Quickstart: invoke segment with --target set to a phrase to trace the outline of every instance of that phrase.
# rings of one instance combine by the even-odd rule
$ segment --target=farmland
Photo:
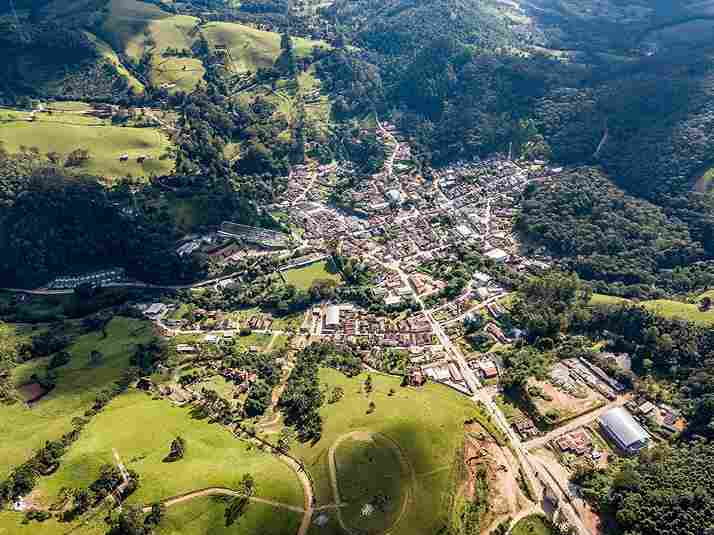
[[[68,364],[57,369],[57,387],[30,409],[18,403],[3,408],[3,417],[0,421],[0,434],[4,438],[0,443],[0,477],[6,476],[11,467],[29,458],[34,450],[43,445],[46,440],[56,439],[71,429],[71,418],[81,415],[92,403],[98,392],[119,378],[123,369],[128,367],[131,350],[135,345],[149,341],[152,335],[149,323],[125,318],[116,318],[107,326],[107,338],[102,338],[101,333],[95,332],[78,337],[68,350],[72,357]],[[47,358],[34,360],[13,369],[16,386],[26,383],[32,373],[41,373],[47,362]],[[90,352],[95,349],[101,351],[105,357],[100,366],[90,366],[88,360]]]
[[[79,172],[112,178],[129,176],[138,177],[145,177],[170,173],[174,167],[172,158],[160,159],[170,147],[169,139],[156,128],[145,128],[112,126],[103,121],[84,114],[80,111],[66,111],[54,112],[51,116],[47,114],[38,114],[34,120],[30,121],[29,113],[21,110],[11,110],[1,114],[0,140],[9,152],[19,152],[22,147],[38,149],[41,154],[55,152],[64,157],[76,149],[85,149],[89,151],[89,160],[74,169]],[[120,162],[119,157],[124,154],[128,155],[128,161]],[[141,156],[147,157],[142,163],[136,160]]]
[[[324,421],[321,439],[316,444],[298,444],[290,452],[302,458],[313,479],[317,505],[334,503],[329,473],[329,449],[344,435],[358,431],[367,436],[378,434],[397,446],[413,471],[414,481],[408,508],[393,530],[393,534],[432,534],[444,523],[443,499],[452,489],[453,482],[450,470],[454,456],[464,436],[464,422],[479,415],[471,401],[440,385],[429,384],[421,389],[401,388],[398,378],[372,374],[373,389],[369,396],[360,390],[367,376],[363,373],[351,379],[333,370],[324,369],[320,372],[320,385],[326,385],[331,390],[339,386],[344,390],[344,397],[336,403],[324,405],[320,411]],[[343,459],[342,468],[338,463],[338,472],[351,473],[357,468],[345,466],[345,450],[337,449],[338,460]],[[362,486],[368,494],[380,485],[376,480],[364,482]],[[356,490],[348,487],[346,491],[355,499],[361,500],[362,504],[374,497],[353,495]],[[392,454],[390,450],[380,452],[381,463]],[[375,403],[375,410],[370,414],[366,413],[371,400]],[[370,477],[379,478],[383,474],[376,470],[370,473]],[[392,466],[391,474],[401,477],[401,473]]]
[[[302,490],[292,470],[273,456],[234,438],[229,431],[207,421],[192,418],[187,408],[174,406],[162,399],[153,399],[143,392],[133,391],[117,398],[87,426],[79,440],[64,457],[60,469],[53,475],[42,480],[39,489],[40,496],[51,502],[63,487],[77,488],[89,485],[96,477],[102,464],[113,462],[112,450],[117,449],[128,469],[138,472],[141,483],[139,488],[129,499],[130,503],[146,504],[194,490],[213,486],[235,488],[244,474],[251,473],[258,483],[256,496],[302,507],[303,499]],[[186,455],[174,465],[161,462],[168,453],[171,441],[179,435],[186,441]],[[121,422],[132,422],[131,426],[117,425]],[[141,433],[147,429],[151,429],[152,433]]]

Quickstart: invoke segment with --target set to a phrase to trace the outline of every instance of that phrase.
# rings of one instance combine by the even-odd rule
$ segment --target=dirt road
[[[220,487],[211,487],[200,489],[162,500],[161,503],[168,508],[200,497],[222,495],[227,496],[240,497],[242,494],[231,489]],[[304,513],[305,509],[295,506],[257,497],[248,497],[249,501],[269,505],[299,513]],[[150,512],[152,505],[147,505],[142,508],[143,512]]]

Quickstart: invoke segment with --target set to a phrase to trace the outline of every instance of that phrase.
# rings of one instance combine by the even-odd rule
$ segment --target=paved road
[[[101,287],[105,288],[136,288],[159,289],[177,290],[198,288],[210,285],[221,281],[240,277],[236,272],[235,274],[226,275],[186,285],[158,285],[139,282],[109,283]],[[24,293],[32,295],[66,295],[74,293],[74,289],[59,289],[55,290],[47,289],[34,289],[12,288],[0,288],[0,291],[19,293]]]

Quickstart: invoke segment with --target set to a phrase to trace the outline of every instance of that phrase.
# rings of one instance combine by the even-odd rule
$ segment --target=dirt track
[[[168,498],[160,502],[165,506],[169,507],[201,497],[219,495],[239,497],[243,494],[231,489],[220,487],[211,487],[193,491],[180,495]],[[305,509],[295,506],[257,497],[249,497],[248,499],[252,502],[265,504],[299,513],[305,513]],[[143,512],[151,512],[151,505],[143,506]]]
[[[402,470],[406,474],[410,475],[411,483],[409,487],[405,490],[405,494],[400,511],[392,526],[398,524],[405,514],[412,499],[412,495],[417,484],[415,472],[408,459],[403,453],[399,445],[390,438],[380,433],[375,433],[365,430],[357,430],[340,436],[329,448],[328,455],[330,481],[332,488],[334,500],[336,504],[337,517],[340,527],[347,533],[357,533],[346,525],[342,516],[340,506],[343,503],[340,496],[337,478],[337,474],[335,454],[337,447],[345,440],[352,438],[359,440],[371,440],[373,436],[378,436],[392,445],[399,458]]]

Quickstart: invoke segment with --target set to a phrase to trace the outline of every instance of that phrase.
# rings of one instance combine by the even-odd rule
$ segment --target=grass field
[[[589,304],[599,306],[633,304],[638,304],[658,315],[667,318],[674,319],[678,318],[704,325],[714,325],[714,308],[707,311],[701,311],[698,304],[664,299],[636,302],[623,298],[598,294],[594,294]],[[714,291],[710,291],[702,294],[697,297],[696,302],[700,301],[704,296],[714,297]]]
[[[229,49],[234,62],[234,68],[236,72],[244,72],[249,71],[254,72],[259,68],[266,68],[271,67],[280,54],[280,34],[273,32],[258,30],[251,27],[239,24],[226,22],[212,22],[203,26],[203,32],[206,38],[212,46],[224,46]],[[315,46],[327,46],[325,43],[301,38],[292,38],[296,57],[307,56]]]
[[[451,468],[455,453],[463,440],[464,422],[478,414],[473,402],[441,385],[429,384],[420,389],[401,388],[399,379],[379,374],[372,375],[373,390],[369,397],[361,391],[366,373],[350,379],[335,370],[323,369],[320,373],[320,383],[330,389],[340,385],[344,391],[344,398],[337,403],[324,405],[320,411],[324,419],[322,437],[316,444],[295,444],[290,453],[302,457],[314,483],[316,499],[319,505],[334,503],[329,477],[328,451],[338,438],[348,433],[363,430],[384,435],[396,443],[413,469],[416,481],[412,498],[405,515],[390,533],[410,535],[435,533],[442,524],[443,497],[452,490]],[[339,532],[317,527],[312,533],[334,534]],[[376,403],[376,410],[371,414],[366,414],[370,399]],[[371,477],[379,478],[381,474],[374,472]],[[388,396],[390,388],[395,390],[394,395]]]
[[[54,116],[47,118],[46,114],[41,114],[35,122],[29,122],[22,116],[22,112],[14,112],[10,114],[18,120],[5,120],[0,127],[0,140],[9,152],[18,152],[21,147],[36,147],[41,153],[56,152],[65,156],[77,148],[87,149],[90,154],[89,162],[75,169],[83,172],[110,178],[124,177],[130,175],[134,177],[147,177],[152,174],[161,175],[172,171],[174,162],[170,159],[159,160],[169,147],[171,142],[158,129],[110,126],[103,125],[95,119],[91,119],[94,125],[86,124],[87,118],[70,113],[65,122]],[[146,155],[152,157],[143,163],[139,163],[135,160],[141,155]],[[129,154],[129,161],[119,162],[119,156],[123,154]]]
[[[96,394],[119,378],[123,369],[128,368],[131,351],[136,344],[145,343],[153,336],[148,322],[116,317],[107,327],[108,337],[102,340],[101,333],[92,333],[79,337],[68,350],[73,357],[70,363],[57,369],[57,387],[30,409],[19,403],[2,408],[0,423],[0,479],[4,478],[14,466],[26,461],[46,440],[57,439],[71,428],[71,419],[82,414],[93,402]],[[38,371],[46,365],[47,359],[37,359],[13,369],[15,382],[18,386],[26,382],[34,371]],[[104,354],[103,364],[94,367],[89,365],[89,354],[95,348]]]
[[[341,277],[337,274],[329,271],[327,261],[316,262],[307,266],[288,270],[283,272],[286,282],[304,290],[309,289],[316,280],[325,279],[332,280],[338,283],[341,282]]]
[[[51,502],[62,487],[84,487],[96,479],[101,464],[113,462],[112,448],[116,449],[128,468],[140,474],[140,488],[128,499],[130,503],[146,504],[193,490],[214,486],[236,488],[242,476],[249,472],[256,478],[258,486],[256,496],[299,506],[303,503],[302,489],[294,472],[271,454],[260,451],[233,437],[229,431],[216,424],[192,418],[189,408],[175,406],[163,399],[152,399],[147,393],[132,391],[117,398],[86,427],[81,437],[64,457],[59,470],[52,476],[42,479],[39,488],[42,497]],[[168,454],[170,442],[179,435],[186,441],[186,453],[184,458],[174,463],[163,463],[162,459]]]
[[[361,533],[381,533],[390,528],[397,519],[404,499],[404,492],[410,484],[411,474],[401,473],[399,451],[378,435],[346,439],[336,448],[335,457],[340,498],[349,505],[342,510],[342,515],[347,525]],[[363,514],[363,507],[373,504],[380,495],[387,499],[383,507],[376,507],[368,514]]]
[[[176,84],[175,90],[191,91],[202,78],[205,70],[200,60],[192,58],[163,57],[163,52],[169,47],[181,50],[191,48],[197,37],[193,30],[198,22],[198,18],[182,15],[173,15],[150,3],[137,0],[109,0],[109,14],[101,31],[114,48],[137,60],[147,51],[152,55],[150,78],[155,85],[168,84]]]
[[[513,528],[510,535],[553,535],[553,530],[549,527],[549,522],[539,515],[532,515],[520,520]]]
[[[291,535],[297,532],[301,519],[298,513],[275,508],[268,505],[253,503],[249,505],[244,516],[235,524],[229,527],[225,526],[224,514],[225,506],[219,499],[206,497],[172,507],[167,512],[159,528],[155,531],[155,535]]]

